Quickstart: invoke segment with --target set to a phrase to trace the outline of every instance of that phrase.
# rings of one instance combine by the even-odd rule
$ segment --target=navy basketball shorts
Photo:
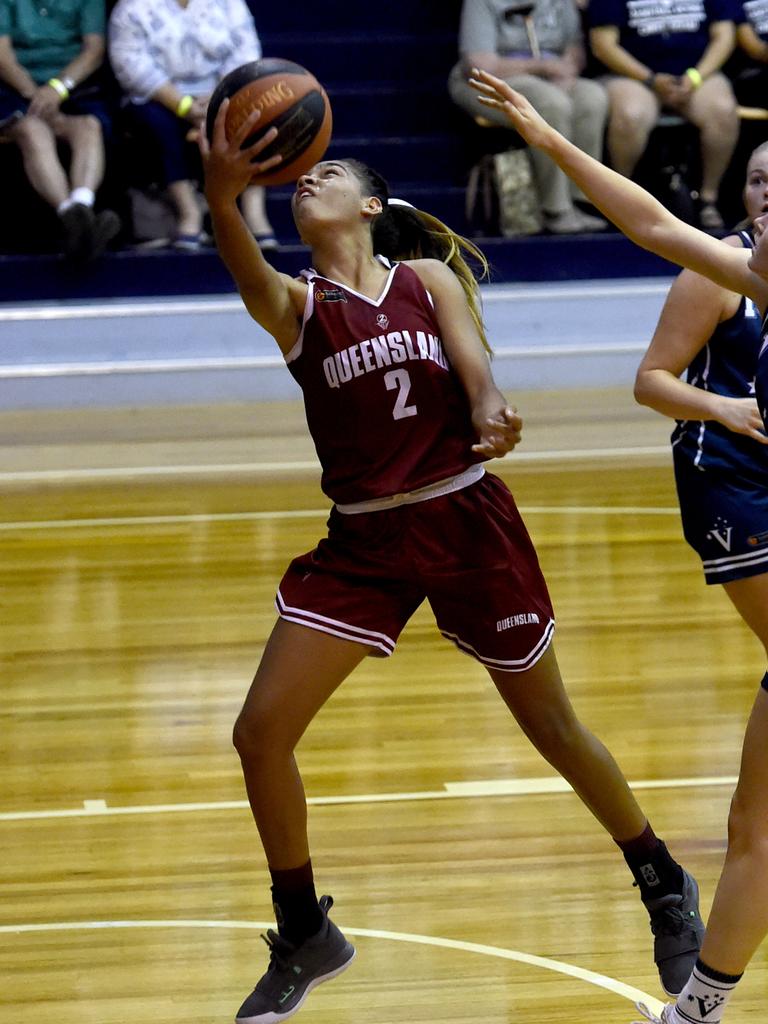
[[[532,667],[550,645],[555,626],[552,606],[535,550],[509,491],[499,479],[487,473],[477,482],[447,495],[384,510],[346,515],[333,508],[329,521],[329,534],[314,550],[293,560],[280,585],[275,603],[282,618],[370,647],[371,655],[390,656],[405,624],[425,598],[429,601],[442,634],[490,669],[520,673]]]
[[[675,452],[674,468],[685,538],[702,560],[705,579],[708,584],[721,584],[768,572],[768,487],[735,474],[699,470],[685,455]]]

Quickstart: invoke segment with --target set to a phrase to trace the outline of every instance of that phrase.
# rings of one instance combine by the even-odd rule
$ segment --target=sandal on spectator
[[[273,250],[278,248],[279,244],[273,232],[266,232],[264,233],[258,233],[254,234],[254,239],[262,250]]]
[[[187,252],[199,252],[203,245],[204,236],[201,231],[196,233],[180,233],[176,235],[171,244],[174,249]]]
[[[714,202],[702,201],[699,211],[699,220],[701,228],[705,230],[718,230],[724,228],[724,222]]]

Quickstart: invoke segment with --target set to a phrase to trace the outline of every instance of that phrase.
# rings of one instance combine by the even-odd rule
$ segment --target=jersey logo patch
[[[316,302],[348,302],[345,293],[340,289],[326,289],[324,290],[316,290],[314,296]]]
[[[383,313],[379,313],[376,318],[376,322],[379,327],[384,330],[388,327],[389,323],[389,319],[387,315]]]
[[[706,539],[717,541],[726,551],[730,552],[733,527],[727,524],[727,520],[722,517],[718,516],[716,522],[706,535]]]

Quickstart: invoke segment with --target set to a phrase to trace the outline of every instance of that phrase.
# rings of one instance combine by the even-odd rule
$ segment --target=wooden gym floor
[[[273,591],[287,561],[321,536],[326,506],[296,406],[254,409],[178,410],[168,413],[8,414],[0,418],[0,627],[2,746],[0,777],[2,1021],[49,1020],[61,1024],[208,1024],[229,1020],[267,963],[259,932],[271,923],[266,873],[229,733],[274,617]],[[311,995],[299,1018],[317,1024],[461,1024],[622,1024],[637,1018],[631,1000],[659,997],[647,921],[618,850],[522,736],[479,666],[442,640],[423,608],[410,624],[391,660],[368,659],[325,708],[300,746],[319,891],[335,895],[334,917],[359,948],[351,970]],[[524,447],[494,468],[511,484],[538,549],[557,609],[557,652],[576,709],[618,758],[659,834],[700,881],[707,910],[725,849],[725,826],[746,716],[764,668],[762,652],[718,588],[705,588],[696,559],[681,539],[666,445],[667,422],[635,407],[623,391],[518,396],[528,424]],[[762,950],[739,989],[728,1022],[763,1021],[768,959]]]

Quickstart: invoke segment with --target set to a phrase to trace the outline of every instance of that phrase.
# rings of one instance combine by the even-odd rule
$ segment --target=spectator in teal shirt
[[[26,175],[33,189],[58,213],[63,229],[65,254],[77,260],[88,260],[100,255],[121,226],[113,211],[94,212],[95,195],[103,180],[105,165],[104,139],[110,128],[109,115],[95,74],[103,63],[105,48],[105,19],[104,0],[44,0],[44,5],[30,0],[0,0],[0,132],[20,149]],[[57,144],[61,140],[69,151],[67,166],[61,161]]]

